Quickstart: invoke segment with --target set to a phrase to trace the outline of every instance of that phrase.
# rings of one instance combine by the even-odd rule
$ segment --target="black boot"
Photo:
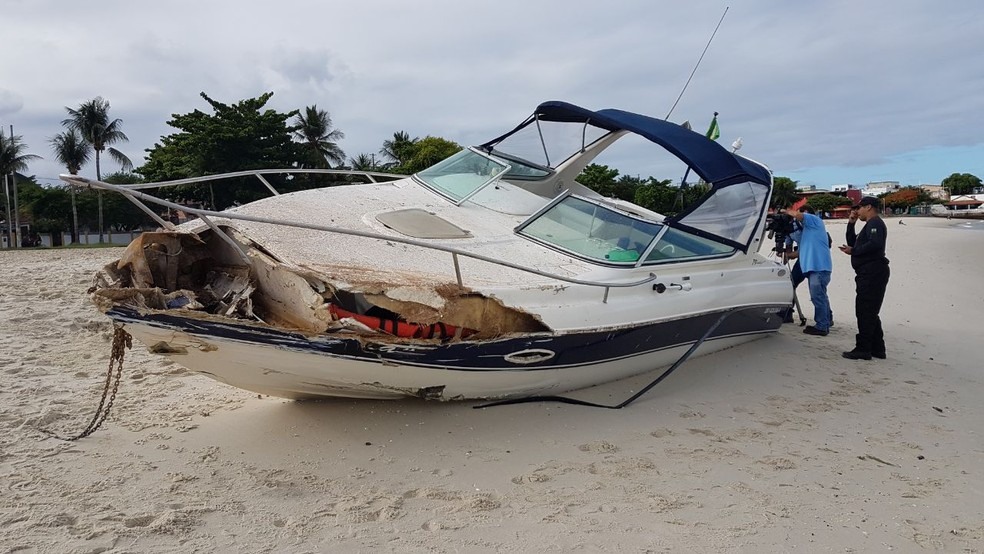
[[[881,342],[881,344],[875,344],[872,349],[871,353],[874,358],[882,359],[886,359],[886,348],[884,342]]]
[[[842,353],[842,357],[849,359],[856,360],[871,360],[873,355],[869,352],[855,349],[855,350],[844,352]]]

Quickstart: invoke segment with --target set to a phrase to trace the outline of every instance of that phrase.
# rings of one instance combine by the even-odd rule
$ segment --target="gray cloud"
[[[23,106],[23,99],[17,94],[11,91],[3,89],[0,89],[0,116],[8,116],[19,112]]]

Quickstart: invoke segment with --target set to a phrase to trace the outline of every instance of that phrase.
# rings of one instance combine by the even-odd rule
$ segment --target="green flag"
[[[713,141],[718,139],[720,135],[720,129],[718,124],[717,117],[718,113],[715,112],[711,123],[706,134],[707,137]]]

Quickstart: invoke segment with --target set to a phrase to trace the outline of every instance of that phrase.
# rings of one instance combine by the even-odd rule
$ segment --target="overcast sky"
[[[771,166],[774,173],[826,189],[835,184],[897,179],[904,184],[937,183],[953,172],[984,176],[984,32],[981,0],[824,0],[558,1],[364,0],[345,2],[201,0],[67,2],[62,0],[0,0],[2,51],[0,58],[0,122],[7,133],[11,124],[33,153],[47,158],[31,164],[30,173],[49,180],[66,171],[54,161],[47,141],[61,129],[66,109],[98,95],[108,99],[130,142],[116,146],[140,166],[147,148],[175,130],[166,124],[172,114],[211,109],[198,95],[200,91],[226,104],[273,91],[270,107],[283,112],[313,104],[328,111],[346,138],[339,143],[349,157],[374,152],[396,131],[445,137],[465,145],[481,143],[520,123],[542,100],[565,100],[593,110],[612,107],[665,118],[727,5],[729,10],[696,75],[670,119],[705,130],[713,112],[720,112],[721,142],[727,146],[742,136],[742,154]],[[625,173],[680,179],[652,165],[644,148],[630,148],[607,162]],[[103,173],[118,169],[108,160]],[[92,164],[81,173],[94,177]]]

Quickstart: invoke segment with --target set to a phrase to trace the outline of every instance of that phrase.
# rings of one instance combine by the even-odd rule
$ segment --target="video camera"
[[[769,216],[766,228],[770,239],[775,238],[776,244],[774,249],[779,255],[787,251],[786,244],[786,240],[789,235],[796,231],[795,219],[791,216],[782,212]]]

